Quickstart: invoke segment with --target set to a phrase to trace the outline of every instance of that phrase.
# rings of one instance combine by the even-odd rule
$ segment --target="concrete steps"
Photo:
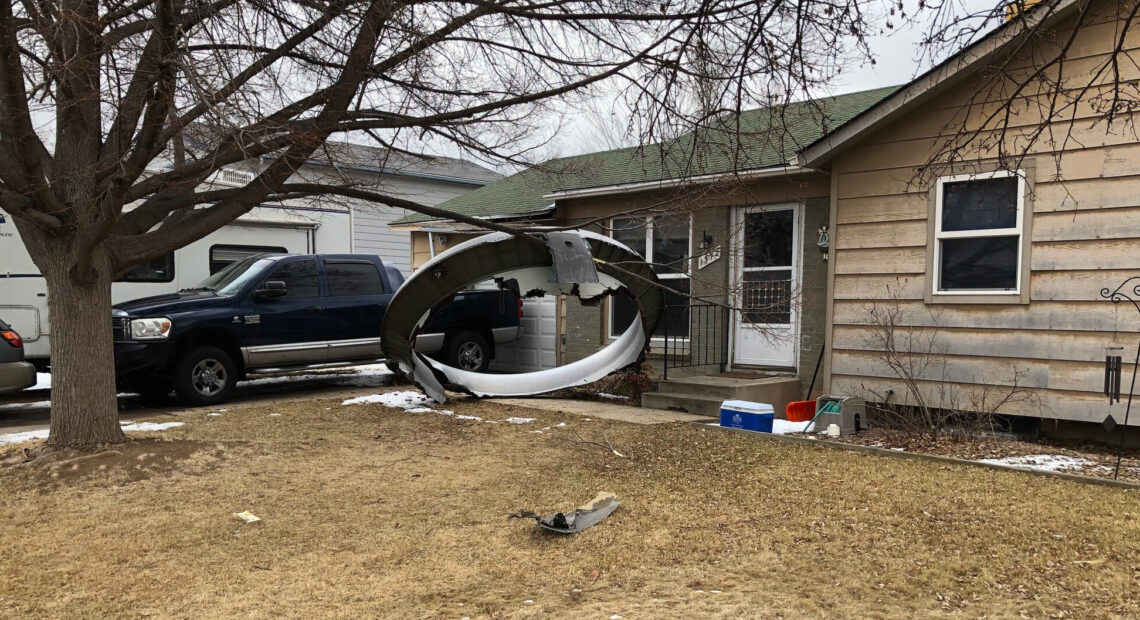
[[[752,377],[711,375],[678,378],[662,381],[658,384],[657,391],[644,393],[641,406],[648,408],[681,411],[699,415],[718,416],[721,402],[725,400],[737,399],[771,404],[778,418],[783,416],[787,403],[801,398],[799,378],[784,376],[767,376],[759,375]]]

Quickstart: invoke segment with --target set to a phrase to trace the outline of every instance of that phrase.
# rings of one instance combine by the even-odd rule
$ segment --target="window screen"
[[[331,262],[325,261],[325,270],[329,288],[329,295],[334,297],[343,296],[370,295],[379,295],[385,292],[378,269],[374,264],[367,262]]]

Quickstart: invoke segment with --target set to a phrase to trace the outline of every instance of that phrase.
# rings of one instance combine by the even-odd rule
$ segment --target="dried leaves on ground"
[[[637,426],[467,400],[446,405],[455,415],[321,401],[232,409],[222,416],[183,417],[187,426],[137,441],[83,467],[10,467],[0,470],[0,517],[5,547],[0,557],[0,617],[223,616],[497,618],[554,616],[591,618],[722,617],[1136,617],[1140,612],[1140,503],[1136,492],[1007,472],[886,458],[755,438],[694,425]],[[550,535],[506,515],[521,509],[556,510],[588,500],[601,490],[615,492],[622,506],[602,523],[576,536]],[[624,458],[602,449],[581,449],[574,431],[587,438],[604,437]],[[246,524],[233,515],[247,511],[262,520]],[[507,417],[536,418],[531,423],[502,423]]]

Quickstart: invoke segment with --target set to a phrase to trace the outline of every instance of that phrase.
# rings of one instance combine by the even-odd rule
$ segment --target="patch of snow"
[[[814,429],[814,423],[796,422],[792,422],[787,420],[775,419],[773,422],[772,434],[791,434],[796,433],[809,432]]]
[[[630,400],[629,396],[625,396],[607,393],[597,393],[596,395],[600,398],[612,400]]]
[[[33,440],[46,439],[50,433],[48,429],[37,430],[6,434],[0,435],[0,445],[14,444]],[[182,426],[186,423],[180,422],[158,423],[145,422],[141,423],[131,422],[121,423],[122,430],[126,432],[134,432],[161,431],[176,427]]]
[[[722,591],[720,590],[709,590],[710,593],[717,594],[722,593]]]
[[[37,401],[35,402],[15,403],[0,405],[0,411],[11,411],[28,409],[49,408],[52,402],[48,401]]]
[[[1039,455],[1032,455],[1008,457],[993,459],[980,459],[979,462],[1017,469],[1023,469],[1050,472],[1058,472],[1070,469],[1082,469],[1095,467],[1095,463],[1087,459],[1054,454],[1043,454]]]
[[[534,604],[534,601],[529,599],[524,601],[523,600],[523,604],[528,604],[526,605]]]
[[[207,414],[207,417],[220,417],[222,414],[218,412],[214,412]]]
[[[39,439],[46,439],[49,433],[48,429],[30,431],[0,435],[0,445],[12,444]]]
[[[394,375],[384,364],[373,364],[356,367],[339,367],[312,371],[302,374],[260,378],[239,382],[239,385],[248,386],[290,383],[318,380],[335,380],[344,385],[370,387],[384,385],[390,382]]]
[[[786,420],[774,419],[771,434],[781,435],[790,434],[796,434],[813,431],[815,423],[793,422]],[[711,422],[705,424],[714,427],[722,426],[717,422]]]
[[[515,417],[510,417],[502,421],[514,424],[528,424],[537,420],[535,418]]]
[[[423,408],[430,402],[430,398],[417,391],[405,390],[357,397],[343,401],[341,405],[372,404],[378,404],[389,407],[407,410],[417,408]]]
[[[480,421],[484,420],[480,417],[467,415],[455,415],[454,417],[457,419],[466,420]]]
[[[556,427],[566,427],[567,425],[567,424],[563,422],[558,424],[557,423]]]
[[[283,415],[279,413],[272,413],[268,415],[271,417],[277,417]]]
[[[581,421],[588,422],[593,420],[590,418],[582,418]]]
[[[51,377],[50,373],[37,372],[36,376],[37,380],[36,384],[26,389],[31,390],[50,389],[51,385]]]
[[[430,408],[424,407],[415,407],[413,408],[405,409],[405,413],[431,413],[436,411]]]
[[[123,431],[128,432],[145,432],[160,431],[183,426],[186,424],[182,422],[155,423],[149,422],[144,422],[140,423],[129,423],[121,425]]]
[[[618,614],[614,614],[610,616],[610,620],[623,620],[623,616],[622,616]]]

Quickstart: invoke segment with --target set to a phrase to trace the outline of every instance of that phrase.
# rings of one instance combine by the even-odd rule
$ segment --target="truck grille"
[[[114,343],[129,340],[129,318],[112,318],[112,334]]]

